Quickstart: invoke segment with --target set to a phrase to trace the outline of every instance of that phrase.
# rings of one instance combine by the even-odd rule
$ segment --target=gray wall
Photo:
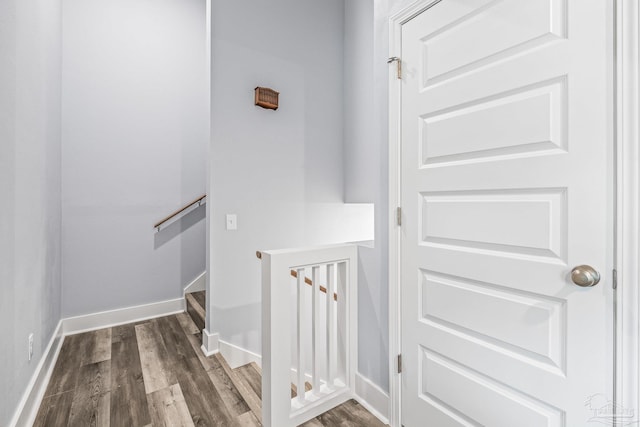
[[[314,203],[343,203],[343,27],[344,5],[342,0],[275,0],[266,2],[258,0],[212,0],[212,115],[211,176],[210,273],[209,330],[220,334],[221,339],[260,354],[260,265],[255,256],[255,250],[314,245],[322,241],[316,230],[324,230],[323,225],[310,219]],[[255,86],[270,87],[280,92],[280,108],[274,112],[252,105]],[[225,216],[228,212],[238,214],[238,231],[225,231]]]
[[[60,43],[61,37],[60,2],[55,0],[3,0],[0,4],[0,339],[0,424],[6,425],[12,417],[45,350],[61,317],[60,180]],[[34,333],[34,357],[28,362],[28,333]]]
[[[388,161],[386,137],[386,112],[383,108],[381,96],[387,94],[379,92],[382,77],[386,89],[387,63],[374,56],[381,42],[374,33],[374,13],[378,11],[379,3],[372,0],[346,0],[345,6],[345,202],[372,202],[375,206],[375,242],[373,248],[361,248],[359,260],[359,361],[358,365],[360,373],[384,389],[388,391],[388,268],[387,264],[388,244],[388,194]]]
[[[200,208],[156,235],[152,227],[155,222],[205,192],[208,128],[205,0],[64,0],[62,132],[63,233],[64,317],[137,305],[181,297],[183,287],[205,270],[205,208]]]
[[[345,172],[345,198],[347,202],[375,202],[375,246],[372,250],[364,249],[360,251],[359,323],[360,349],[359,371],[387,391],[389,378],[388,349],[388,239],[389,213],[395,208],[388,203],[388,81],[389,17],[410,4],[415,0],[346,0],[345,19],[346,34],[345,45],[345,85],[348,89],[345,104]]]

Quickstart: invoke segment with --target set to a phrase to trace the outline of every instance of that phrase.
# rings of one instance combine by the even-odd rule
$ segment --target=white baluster
[[[319,371],[321,358],[319,341],[320,331],[320,273],[320,266],[313,266],[312,269],[312,351],[312,368],[311,372],[312,376],[311,381],[312,389],[314,393],[319,394],[320,390],[320,376]]]
[[[329,389],[333,389],[335,375],[334,360],[336,348],[335,343],[335,309],[336,307],[334,299],[335,287],[335,277],[336,271],[335,264],[326,264],[327,289],[326,310],[326,349],[325,360],[326,364],[327,386]]]
[[[348,279],[347,275],[349,266],[347,262],[339,262],[337,265],[337,272],[336,287],[338,295],[337,308],[337,318],[336,322],[337,326],[336,371],[336,378],[345,384],[347,380],[346,376],[347,362],[348,330],[349,325],[347,321],[348,315],[347,311],[348,295],[347,291]]]
[[[304,308],[305,302],[305,269],[302,268],[297,270],[297,344],[297,357],[298,361],[297,365],[297,398],[300,403],[305,403],[305,343],[305,323],[304,318],[305,312]]]

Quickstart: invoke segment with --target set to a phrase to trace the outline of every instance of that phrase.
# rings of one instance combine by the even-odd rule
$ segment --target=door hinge
[[[617,270],[615,269],[613,269],[612,274],[612,286],[614,290],[616,290],[618,285]]]
[[[402,373],[402,356],[400,353],[397,357],[397,373]]]
[[[393,56],[395,57],[389,57],[387,63],[389,64],[395,62],[396,62],[397,68],[397,79],[402,79],[402,63],[401,58]]]
[[[398,226],[401,226],[402,224],[402,209],[401,207],[397,207],[396,210],[396,221]]]

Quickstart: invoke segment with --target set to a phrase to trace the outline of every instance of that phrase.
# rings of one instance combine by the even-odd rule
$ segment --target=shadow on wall
[[[154,249],[158,249],[165,244],[202,220],[204,220],[206,216],[206,204],[202,204],[177,220],[173,222],[165,228],[161,228],[159,232],[155,233],[154,240]]]

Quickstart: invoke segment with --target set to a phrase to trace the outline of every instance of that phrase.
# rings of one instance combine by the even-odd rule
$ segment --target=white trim
[[[252,362],[255,362],[258,366],[262,367],[262,360],[260,355],[225,341],[221,340],[219,341],[220,352],[228,363],[230,367],[234,369]]]
[[[9,427],[24,426],[33,425],[54,367],[64,339],[62,335],[63,324],[62,319],[58,324],[33,374],[16,410],[12,419],[9,423]]]
[[[355,386],[355,399],[364,407],[384,424],[388,424],[389,420],[388,419],[390,400],[388,394],[384,392],[381,388],[368,379],[363,376],[359,373],[356,373]]]
[[[298,426],[329,411],[334,408],[353,398],[353,395],[347,387],[333,393],[329,399],[325,400],[318,400],[305,406],[304,412],[299,411],[293,412],[291,414],[288,425],[294,426]]]
[[[389,215],[389,236],[388,240],[389,252],[389,277],[388,281],[389,305],[389,388],[390,401],[388,418],[390,427],[401,427],[401,377],[397,372],[397,356],[401,351],[401,328],[400,315],[401,311],[400,276],[399,264],[400,260],[400,247],[401,229],[397,224],[396,208],[401,206],[400,174],[401,144],[400,123],[401,101],[401,80],[397,79],[391,67],[389,67],[388,84],[389,93],[388,98],[389,106],[389,207],[391,211]],[[401,27],[402,17],[397,16],[390,19],[389,28],[389,57],[401,57]]]
[[[616,403],[622,408],[634,410],[636,415],[640,413],[640,326],[640,292],[638,288],[640,277],[639,262],[640,258],[639,235],[640,213],[638,202],[640,187],[640,172],[639,167],[640,151],[638,146],[640,109],[639,105],[640,43],[640,9],[636,1],[617,0],[616,5],[617,10],[616,23],[616,39],[617,121],[616,125],[617,135],[617,255],[618,284],[617,301]]]
[[[183,291],[183,294],[196,292],[201,291],[206,291],[206,271],[204,271],[190,283],[186,285]]]
[[[290,416],[288,425],[295,426],[299,426],[310,420],[319,416],[331,410],[337,406],[341,405],[348,400],[353,398],[353,393],[346,387],[333,393],[329,399],[325,400],[318,400],[305,406],[304,411],[292,411]]]
[[[63,332],[65,336],[78,333],[99,329],[160,317],[179,313],[185,311],[185,302],[184,298],[180,298],[153,303],[89,314],[63,319]]]
[[[219,333],[211,333],[206,329],[202,329],[202,343],[201,350],[203,351],[204,355],[208,357],[214,355],[220,351],[219,340]]]
[[[262,359],[261,355],[225,341],[218,339],[218,334],[214,334],[216,338],[218,346],[218,350],[214,351],[210,354],[204,353],[208,356],[220,352],[232,369],[251,363],[255,363],[262,369]],[[297,379],[297,370],[292,367],[290,373],[291,382],[295,383]],[[305,373],[307,381],[311,381],[312,377],[310,373]],[[203,330],[203,341],[204,339],[204,334],[205,330]],[[204,350],[204,343],[203,345],[203,352]]]
[[[399,265],[401,252],[400,247],[400,241],[402,230],[396,223],[396,208],[401,206],[401,183],[400,179],[401,141],[400,117],[401,111],[401,80],[397,79],[395,68],[390,66],[388,79],[389,97],[389,204],[390,211],[389,232],[389,367],[389,426],[394,427],[401,427],[401,377],[397,372],[397,356],[401,351],[401,336],[400,307],[401,297],[399,284],[401,279]],[[401,37],[402,25],[442,0],[419,0],[389,18],[389,57],[401,57]]]

